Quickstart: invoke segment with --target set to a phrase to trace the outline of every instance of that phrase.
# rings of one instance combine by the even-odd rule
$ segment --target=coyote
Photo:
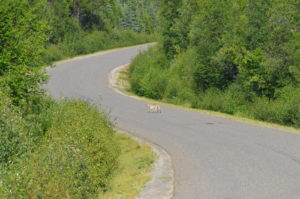
[[[148,108],[148,113],[161,113],[161,109],[159,105],[155,104],[147,104]]]

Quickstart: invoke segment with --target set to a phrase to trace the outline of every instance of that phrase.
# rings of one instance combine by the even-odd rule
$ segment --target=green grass
[[[129,66],[131,65],[129,65],[127,66],[121,70],[119,74],[118,75],[116,84],[117,84],[116,86],[126,92],[130,92],[131,91],[130,87],[129,78]]]
[[[117,134],[117,141],[121,149],[121,154],[119,158],[119,166],[113,177],[110,187],[106,192],[99,194],[99,199],[134,199],[141,191],[146,182],[151,179],[150,174],[152,170],[152,164],[157,157],[152,151],[149,145],[143,144],[138,143],[130,137],[124,134]]]

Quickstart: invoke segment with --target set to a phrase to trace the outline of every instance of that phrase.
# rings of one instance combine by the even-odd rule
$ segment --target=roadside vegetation
[[[296,0],[285,1],[281,0],[272,1],[258,0],[231,0],[227,1],[207,0],[182,0],[168,1],[162,0],[161,5],[162,20],[161,27],[161,42],[147,52],[142,53],[132,62],[129,72],[131,90],[138,95],[184,106],[221,112],[268,122],[296,127],[300,127],[300,26],[300,3]]]
[[[119,165],[116,171],[113,175],[113,177],[108,189],[104,192],[101,192],[98,197],[100,199],[134,199],[142,190],[146,182],[150,180],[150,176],[149,173],[153,170],[152,164],[156,160],[157,156],[152,150],[150,146],[143,143],[139,143],[131,138],[127,135],[123,134],[118,134],[117,139],[116,137],[117,142],[121,147],[121,151],[119,159]]]
[[[113,173],[118,165],[118,159],[120,152],[120,148],[116,141],[116,136],[111,123],[105,113],[99,114],[98,108],[83,102],[77,101],[63,101],[56,103],[50,102],[43,112],[27,120],[35,120],[39,121],[35,123],[28,121],[16,121],[15,118],[21,118],[17,114],[1,122],[1,126],[5,127],[1,133],[1,143],[6,143],[1,151],[1,173],[0,194],[1,198],[93,198],[99,191],[107,189]],[[9,111],[0,114],[2,115],[9,114]],[[20,130],[17,127],[25,128]]]
[[[59,1],[53,0],[0,0],[0,138],[0,198],[97,198],[102,194],[118,192],[115,182],[119,175],[125,176],[132,181],[139,180],[135,187],[138,191],[149,178],[148,174],[155,157],[150,148],[138,144],[123,135],[116,133],[108,114],[98,106],[87,103],[83,101],[64,99],[56,101],[47,96],[44,90],[40,88],[48,79],[44,71],[45,66],[57,60],[114,47],[118,47],[142,43],[154,40],[154,28],[158,22],[155,18],[159,2],[138,1],[84,0]],[[123,165],[127,163],[141,165],[133,171]],[[136,159],[124,158],[130,151]],[[130,196],[134,196],[137,192],[128,191]],[[121,190],[130,190],[128,187]]]

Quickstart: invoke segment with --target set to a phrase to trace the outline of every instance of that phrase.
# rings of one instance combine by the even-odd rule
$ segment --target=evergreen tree
[[[175,1],[162,0],[161,3],[161,7],[162,25],[163,45],[164,50],[166,54],[169,59],[172,59],[176,53],[176,44],[179,43],[179,38],[177,33],[174,29],[174,25],[176,20],[179,15],[179,9],[181,5],[182,1],[183,0],[173,0]]]

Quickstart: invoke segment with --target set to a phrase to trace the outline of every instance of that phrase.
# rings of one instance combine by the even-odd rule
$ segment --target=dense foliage
[[[0,163],[0,198],[95,198],[99,192],[103,192],[107,189],[113,173],[118,166],[118,159],[120,151],[112,125],[106,113],[98,111],[99,107],[92,106],[84,102],[65,100],[56,102],[48,97],[40,87],[47,79],[43,69],[49,62],[64,58],[114,47],[119,47],[152,41],[155,24],[157,24],[156,14],[158,6],[158,2],[138,1],[130,0],[126,1],[108,0],[0,0]],[[138,23],[126,26],[134,17]],[[128,7],[131,13],[128,19]],[[140,5],[144,6],[141,11]]]
[[[1,105],[0,115],[1,117],[0,126],[1,160],[0,175],[0,198],[92,198],[96,196],[98,192],[106,189],[113,172],[116,168],[118,163],[119,148],[115,140],[114,132],[112,128],[111,123],[105,113],[99,114],[98,107],[92,107],[88,104],[78,101],[64,101],[57,103],[51,103],[51,106],[44,110],[39,116],[37,126],[42,124],[47,126],[43,136],[36,137],[36,133],[41,129],[35,129],[27,128],[26,123],[17,112],[13,111],[6,106],[8,102],[5,100]]]
[[[162,1],[162,44],[136,59],[131,67],[131,85],[134,92],[141,95],[180,104],[189,104],[193,107],[225,112],[288,125],[300,126],[300,104],[297,98],[299,92],[300,64],[300,3],[296,0],[266,0],[179,0],[177,1]],[[281,106],[280,110],[275,108]]]
[[[31,97],[39,92],[39,83],[41,83],[45,80],[45,76],[42,75],[40,71],[40,66],[45,63],[42,58],[43,50],[47,41],[47,28],[46,23],[42,20],[38,20],[38,17],[34,14],[35,8],[30,6],[27,1],[7,1],[1,0],[0,3],[0,50],[0,78],[5,78],[6,79],[5,83],[8,91],[14,103],[18,105],[21,103],[26,103],[29,99]],[[1,85],[4,81],[0,81]]]

